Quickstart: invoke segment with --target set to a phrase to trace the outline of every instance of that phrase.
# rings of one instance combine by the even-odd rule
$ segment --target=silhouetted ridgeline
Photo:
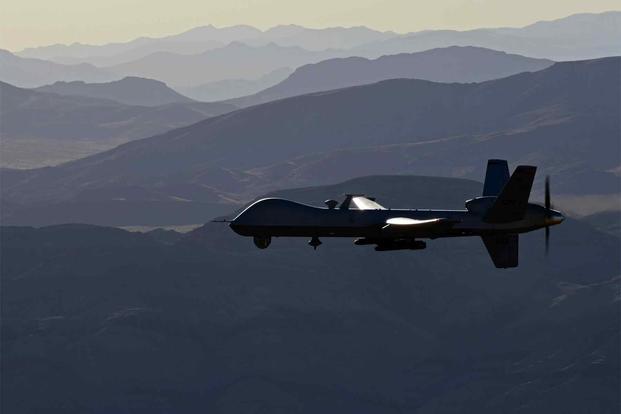
[[[228,79],[209,82],[195,86],[183,87],[177,87],[179,91],[192,98],[201,101],[210,102],[219,101],[251,95],[263,90],[276,84],[288,77],[293,70],[289,68],[280,68],[257,78],[249,79]]]
[[[615,40],[621,37],[621,11],[611,11],[600,13],[583,13],[549,21],[542,21],[520,28],[485,28],[462,31],[448,30],[430,30],[404,34],[381,32],[364,27],[339,27],[315,29],[292,25],[279,25],[264,31],[245,25],[216,28],[212,25],[197,27],[185,32],[161,38],[138,38],[129,42],[100,45],[88,45],[77,43],[69,45],[53,45],[27,49],[19,52],[19,56],[53,60],[62,63],[89,62],[96,65],[111,66],[139,59],[156,52],[173,52],[185,54],[195,54],[221,47],[235,41],[254,46],[262,46],[273,42],[281,46],[293,46],[315,51],[330,49],[343,50],[345,56],[377,57],[388,54],[416,52],[435,48],[459,45],[484,47],[534,57],[562,60],[587,59],[621,54],[621,45]]]
[[[185,32],[161,38],[139,38],[129,42],[100,45],[73,44],[69,45],[53,45],[26,49],[20,52],[20,56],[54,60],[62,63],[89,62],[97,65],[110,66],[135,60],[157,52],[172,52],[184,54],[197,54],[224,46],[233,42],[241,42],[253,46],[263,46],[273,42],[285,47],[292,46],[317,51],[328,49],[348,49],[373,41],[388,39],[397,34],[390,32],[381,32],[364,27],[313,29],[295,25],[279,25],[263,31],[247,25],[238,25],[226,27],[216,27],[208,25],[196,27]]]
[[[3,149],[1,166],[26,167],[48,165],[78,158],[108,149],[129,141],[150,136],[193,123],[211,116],[218,115],[235,109],[233,105],[222,103],[203,103],[187,101],[157,106],[142,106],[122,104],[113,100],[84,96],[58,94],[18,88],[6,83],[0,82],[0,119]],[[133,80],[121,80],[121,86],[131,92],[130,84],[143,83]],[[152,99],[144,94],[142,98],[135,97],[142,101]],[[113,99],[113,93],[100,93]],[[117,99],[123,99],[117,94]]]
[[[180,94],[168,87],[162,82],[150,79],[146,79],[134,77],[127,77],[117,81],[105,83],[86,83],[82,81],[64,82],[57,82],[37,88],[36,91],[55,93],[61,95],[86,96],[94,98],[109,99],[128,105],[149,106],[157,106],[175,103],[189,103],[193,100]]]
[[[116,204],[121,211],[128,194],[149,194],[137,201],[168,200],[185,209],[189,202],[211,202],[221,205],[236,205],[273,189],[335,182],[360,175],[416,173],[481,179],[487,158],[506,156],[512,164],[536,164],[539,168],[538,181],[548,174],[552,175],[555,194],[614,196],[619,193],[619,179],[612,171],[621,164],[619,102],[621,58],[613,57],[598,60],[559,63],[543,70],[475,84],[445,84],[419,80],[402,79],[289,98],[232,112],[150,138],[129,143],[103,153],[52,168],[13,173],[10,182],[2,186],[3,223],[30,224],[33,216],[45,221],[38,209],[63,209],[65,204],[86,200]],[[97,223],[135,224],[120,213],[97,218]],[[184,216],[173,211],[171,221]]]
[[[486,28],[463,31],[447,30],[432,30],[417,32],[370,43],[353,49],[352,54],[359,56],[376,57],[381,55],[408,52],[416,52],[436,48],[452,46],[476,46],[534,57],[563,61],[596,58],[617,55],[621,55],[621,45],[613,39],[621,38],[621,11],[611,11],[596,14],[590,13],[575,14],[564,18],[548,21],[542,21],[520,28]]]
[[[373,60],[357,57],[331,59],[298,68],[291,76],[279,83],[254,95],[229,101],[238,106],[248,106],[297,95],[346,87],[367,84],[389,79],[420,79],[438,82],[479,82],[506,77],[522,72],[530,72],[540,70],[550,66],[553,62],[546,59],[534,59],[492,50],[474,47],[449,47],[411,54],[385,55]]]
[[[239,42],[234,42],[222,47],[205,51],[201,53],[189,55],[170,52],[157,52],[133,61],[106,68],[111,71],[126,76],[137,76],[161,80],[174,87],[183,86],[194,86],[213,81],[242,78],[247,79],[257,78],[284,67],[294,67],[338,56],[342,56],[343,52],[334,50],[316,51],[311,51],[295,46],[280,46],[274,43],[258,46],[252,46]]]
[[[117,79],[121,77],[111,72],[86,63],[66,65],[52,62],[46,60],[30,58],[24,58],[17,56],[6,50],[0,49],[0,67],[2,70],[0,74],[0,81],[10,83],[22,87],[35,87],[58,81],[66,81],[81,80],[91,82],[103,82]]]
[[[343,413],[443,412],[518,413],[527,407],[529,413],[617,413],[619,392],[619,239],[570,219],[553,230],[550,258],[544,259],[542,233],[523,236],[520,268],[504,272],[493,267],[479,239],[433,240],[426,251],[378,253],[345,240],[328,240],[315,252],[303,240],[275,239],[268,250],[256,250],[251,240],[237,236],[223,223],[210,223],[175,242],[154,233],[138,234],[116,229],[83,225],[68,225],[39,228],[9,227],[0,228],[2,302],[2,412],[129,412],[222,413],[255,411],[316,413],[337,410]],[[378,176],[335,186],[284,191],[280,195],[302,201],[334,199],[350,188],[379,196],[378,201],[389,206],[419,205],[427,198],[449,208],[481,185],[470,181],[419,177],[388,177],[397,183],[393,190]]]

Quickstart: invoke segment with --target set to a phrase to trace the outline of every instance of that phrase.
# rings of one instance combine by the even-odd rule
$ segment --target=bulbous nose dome
[[[549,210],[549,211],[546,216],[545,221],[546,219],[546,225],[555,225],[559,224],[564,221],[565,217],[564,216],[561,212],[554,210]]]

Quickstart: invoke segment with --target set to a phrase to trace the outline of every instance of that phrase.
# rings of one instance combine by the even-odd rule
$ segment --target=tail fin
[[[506,184],[509,180],[509,172],[507,160],[493,159],[488,160],[483,192],[483,196],[498,196]]]
[[[486,222],[498,223],[516,221],[523,218],[526,210],[536,170],[535,166],[518,166],[496,199],[494,203],[487,211],[484,218]]]

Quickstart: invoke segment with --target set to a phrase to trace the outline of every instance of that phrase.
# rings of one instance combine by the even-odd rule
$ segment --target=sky
[[[0,48],[17,51],[27,47],[76,42],[95,44],[126,41],[142,36],[158,37],[181,32],[196,26],[211,24],[218,26],[246,24],[264,29],[280,24],[297,24],[309,27],[352,26],[362,25],[381,30],[405,32],[433,29],[455,29],[460,30],[480,27],[523,26],[539,20],[550,20],[581,12],[598,12],[621,9],[620,0],[364,0],[106,0],[0,0]]]

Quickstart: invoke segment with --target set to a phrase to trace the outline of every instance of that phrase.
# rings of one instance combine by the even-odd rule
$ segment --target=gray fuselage
[[[243,211],[230,223],[230,227],[237,233],[244,236],[265,237],[360,237],[378,239],[385,237],[394,237],[394,231],[388,236],[383,230],[388,219],[396,217],[408,218],[417,220],[442,219],[442,226],[424,227],[404,230],[404,237],[413,238],[432,238],[484,235],[500,233],[523,233],[559,223],[564,217],[554,210],[552,215],[546,215],[546,208],[536,204],[528,204],[526,213],[521,220],[504,223],[491,223],[484,221],[482,215],[477,206],[486,203],[485,196],[466,202],[468,209],[460,210],[410,209],[388,209],[364,210],[315,207],[283,199],[269,198],[258,200]]]

